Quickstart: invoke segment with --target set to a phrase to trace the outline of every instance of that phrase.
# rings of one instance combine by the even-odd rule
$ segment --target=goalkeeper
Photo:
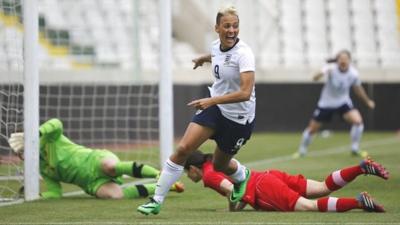
[[[127,175],[138,178],[155,178],[159,176],[160,171],[150,166],[141,164],[131,161],[120,161],[116,155],[107,150],[91,149],[74,143],[63,135],[63,123],[58,119],[51,119],[40,126],[40,173],[47,187],[47,191],[41,193],[41,196],[46,199],[62,197],[62,191],[61,182],[74,184],[80,187],[89,195],[104,199],[115,199],[145,197],[154,193],[156,184],[140,184],[130,187],[122,188],[122,175]],[[10,146],[23,160],[24,142],[24,137],[23,133],[12,133],[9,142]],[[182,192],[184,189],[183,184],[177,182],[172,187],[171,191]]]

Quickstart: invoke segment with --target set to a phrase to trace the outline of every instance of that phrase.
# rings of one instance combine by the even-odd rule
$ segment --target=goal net
[[[23,50],[22,46],[23,40],[23,36],[21,20],[21,5],[20,1],[9,1],[1,0],[0,3],[0,102],[1,106],[0,113],[0,203],[18,199],[20,196],[19,190],[23,183],[23,164],[12,152],[8,145],[7,140],[12,132],[20,131],[23,127],[23,71]]]
[[[61,0],[37,0],[39,13],[39,46],[38,53],[40,72],[40,123],[52,118],[59,118],[64,123],[64,134],[76,143],[96,149],[107,149],[113,151],[123,160],[133,160],[159,167],[159,87],[158,68],[159,48],[158,1],[154,0],[137,1],[127,0],[119,0],[117,4],[111,0],[83,0],[79,1]],[[13,132],[20,131],[23,127],[23,101],[30,101],[23,98],[23,53],[22,38],[24,34],[21,18],[21,0],[0,0],[0,102],[1,106],[0,163],[0,198],[4,200],[17,199],[20,195],[19,190],[23,182],[23,163],[13,154],[8,145],[7,140]]]

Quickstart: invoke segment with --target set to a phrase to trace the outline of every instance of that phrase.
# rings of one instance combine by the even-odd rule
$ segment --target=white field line
[[[320,150],[318,151],[309,152],[306,157],[310,158],[331,155],[339,154],[345,152],[349,152],[350,155],[350,149],[349,145],[344,145],[342,146],[334,147]],[[268,159],[260,160],[255,161],[247,163],[244,163],[246,166],[251,168],[255,167],[264,166],[269,164],[281,162],[285,162],[295,160],[292,156],[293,155],[284,155],[286,156],[281,156]],[[394,144],[395,143],[399,143],[400,145],[400,139],[397,137],[390,137],[392,138],[388,138],[377,140],[367,141],[363,142],[362,147],[365,148],[370,148],[378,146]],[[374,151],[372,148],[369,152]]]
[[[16,204],[23,203],[24,201],[23,199],[20,199],[16,200],[8,202],[4,202],[0,203],[0,207],[5,206],[13,205]]]
[[[379,223],[373,222],[370,223],[366,222],[334,222],[300,222],[296,223],[290,222],[214,222],[210,223],[198,222],[192,221],[194,222],[167,222],[163,221],[141,222],[135,222],[131,223],[121,222],[111,222],[113,221],[105,222],[99,222],[84,221],[80,222],[71,222],[65,223],[61,222],[43,223],[0,223],[0,224],[27,225],[82,225],[80,224],[89,225],[131,225],[129,224],[136,225],[149,225],[158,224],[162,225],[166,224],[171,225],[191,225],[189,224],[198,225],[222,225],[226,224],[233,225],[265,225],[263,224],[270,225],[289,225],[293,224],[302,225],[396,225],[400,224],[396,222],[377,222]]]
[[[21,181],[23,180],[23,176],[22,175],[19,175],[15,176],[2,176],[0,177],[0,181],[7,181],[12,180]]]

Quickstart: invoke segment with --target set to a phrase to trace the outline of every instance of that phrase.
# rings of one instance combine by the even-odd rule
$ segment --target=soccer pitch
[[[360,176],[355,181],[333,194],[331,196],[353,197],[362,191],[368,191],[377,201],[385,206],[387,212],[379,214],[375,213],[365,213],[360,210],[355,210],[344,213],[336,213],[300,212],[293,213],[271,212],[257,212],[248,207],[242,212],[231,213],[227,211],[227,200],[210,189],[205,189],[201,183],[193,184],[185,176],[181,179],[187,187],[183,194],[170,193],[159,215],[155,216],[144,216],[135,211],[137,206],[147,201],[146,199],[124,200],[100,200],[84,195],[69,197],[59,200],[41,200],[33,202],[0,207],[0,224],[346,224],[400,224],[400,208],[399,204],[400,194],[400,172],[400,136],[393,133],[367,133],[363,136],[361,148],[369,152],[373,159],[383,164],[389,171],[391,176],[388,182],[374,176]],[[254,134],[249,142],[242,148],[237,156],[239,160],[251,168],[260,170],[268,168],[277,168],[294,174],[301,173],[307,177],[318,180],[323,180],[328,174],[337,169],[359,163],[360,158],[350,156],[349,145],[349,136],[347,132],[334,132],[328,137],[316,137],[310,147],[309,156],[299,159],[293,159],[289,156],[296,151],[300,138],[301,133],[262,133]],[[207,142],[201,149],[207,152],[212,151],[214,142]],[[74,191],[73,187],[64,185],[64,191]]]

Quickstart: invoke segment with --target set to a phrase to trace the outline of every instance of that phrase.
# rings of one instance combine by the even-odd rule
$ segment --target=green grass
[[[43,200],[4,207],[0,207],[0,223],[6,224],[13,223],[21,223],[52,224],[56,223],[75,224],[110,224],[114,223],[125,224],[248,224],[280,223],[293,224],[353,223],[364,224],[400,223],[400,208],[399,204],[400,196],[400,161],[400,137],[396,137],[394,133],[366,133],[363,138],[362,148],[370,153],[376,161],[381,162],[391,173],[390,179],[385,181],[376,177],[366,176],[361,176],[353,182],[332,195],[338,197],[342,196],[350,197],[355,196],[362,191],[367,191],[386,207],[387,214],[366,213],[356,210],[344,213],[328,213],[306,212],[302,213],[258,212],[248,208],[242,212],[230,213],[226,211],[227,201],[212,190],[204,188],[202,184],[191,183],[186,177],[181,178],[187,188],[183,194],[170,193],[167,198],[160,214],[156,216],[145,216],[136,212],[136,207],[148,200],[145,199],[125,200],[101,200],[85,196],[70,197],[59,200]],[[300,133],[277,133],[255,134],[237,156],[240,161],[256,169],[275,168],[281,169],[294,174],[301,173],[307,177],[318,180],[323,180],[330,172],[343,167],[359,163],[359,158],[351,157],[347,147],[349,143],[348,133],[335,133],[328,138],[317,137],[311,145],[309,157],[293,160],[286,157],[296,150],[300,137]],[[214,143],[208,142],[201,148],[208,152],[213,150]],[[67,190],[73,190],[69,185]]]

